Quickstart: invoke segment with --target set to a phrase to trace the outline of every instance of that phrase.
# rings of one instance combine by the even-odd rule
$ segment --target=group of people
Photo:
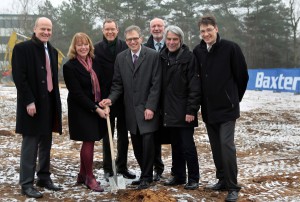
[[[198,156],[194,138],[194,128],[198,126],[198,112],[201,105],[201,114],[206,126],[216,170],[217,183],[205,188],[213,190],[228,190],[226,201],[237,201],[240,188],[237,182],[237,167],[236,150],[234,142],[234,131],[236,119],[240,116],[239,104],[245,92],[248,80],[247,65],[240,47],[236,43],[220,38],[215,17],[211,15],[205,15],[200,18],[198,25],[201,41],[192,52],[184,42],[184,32],[180,27],[173,25],[165,26],[165,21],[157,17],[150,21],[150,37],[144,45],[142,31],[138,26],[132,25],[124,30],[124,41],[118,37],[119,28],[116,21],[109,19],[104,20],[102,29],[104,39],[94,45],[87,34],[80,32],[74,35],[68,53],[69,60],[63,65],[63,75],[68,92],[68,119],[70,139],[82,142],[80,154],[80,167],[76,182],[84,184],[91,190],[99,192],[105,191],[93,174],[94,142],[103,139],[103,161],[104,177],[107,181],[113,175],[106,118],[111,119],[112,130],[117,129],[117,152],[116,165],[118,173],[129,179],[136,179],[135,173],[129,171],[127,165],[128,141],[128,130],[130,134],[134,153],[141,172],[139,179],[132,181],[132,185],[137,185],[137,189],[148,189],[154,181],[161,181],[164,166],[161,156],[161,144],[171,144],[172,158],[171,177],[164,182],[165,187],[185,184],[183,189],[194,190],[198,188],[200,178]],[[54,184],[50,176],[50,153],[52,141],[52,132],[62,133],[61,106],[58,83],[57,51],[48,43],[52,33],[52,21],[45,17],[41,17],[36,20],[33,36],[31,40],[17,44],[13,50],[12,65],[13,77],[17,90],[17,109],[16,132],[23,135],[20,165],[20,177],[21,193],[29,197],[39,198],[44,195],[33,187],[37,156],[38,158],[37,180],[36,185],[54,191],[61,190],[61,187]]]

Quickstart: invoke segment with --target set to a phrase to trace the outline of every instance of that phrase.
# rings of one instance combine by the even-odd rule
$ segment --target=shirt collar
[[[138,56],[136,57],[139,57],[141,50],[141,46],[139,50],[137,53],[132,53],[134,52],[130,51],[132,56],[132,58],[134,54]]]

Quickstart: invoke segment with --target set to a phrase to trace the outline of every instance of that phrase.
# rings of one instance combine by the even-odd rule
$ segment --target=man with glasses
[[[201,43],[197,45],[193,51],[199,64],[199,68],[201,79],[202,94],[201,99],[201,111],[203,120],[206,126],[216,169],[216,176],[219,181],[215,184],[206,188],[219,191],[224,190],[228,190],[228,194],[225,201],[237,201],[238,197],[238,193],[241,187],[237,183],[237,177],[238,171],[237,167],[236,148],[234,142],[234,133],[236,120],[240,115],[239,103],[241,101],[246,90],[248,79],[247,65],[243,54],[239,46],[235,43],[221,38],[218,33],[218,29],[215,17],[211,15],[207,15],[200,18],[198,25],[200,31]]]
[[[158,52],[160,52],[166,47],[164,37],[165,23],[163,19],[157,18],[155,18],[150,21],[150,32],[151,34],[148,40],[144,45],[157,51]],[[155,147],[154,168],[154,175],[153,179],[154,181],[158,181],[161,179],[163,171],[164,171],[164,165],[161,156],[161,136],[159,132],[159,131],[155,133]]]
[[[122,40],[118,38],[118,32],[119,32],[117,23],[112,19],[106,19],[103,23],[103,29],[102,27],[103,36],[103,40],[95,44],[95,61],[98,72],[99,72],[100,80],[101,93],[102,99],[107,97],[109,94],[112,82],[114,71],[114,63],[117,55],[128,48],[127,44]],[[117,129],[117,155],[116,162],[117,172],[121,174],[128,179],[133,179],[137,176],[128,170],[127,165],[128,144],[129,144],[128,136],[128,132],[126,126],[123,99],[122,95],[116,102],[112,108],[111,107],[110,117],[112,125],[112,131],[114,131],[115,125],[115,119],[117,119],[116,125]],[[109,177],[113,176],[111,157],[108,135],[104,135],[103,140],[103,162],[104,176],[107,182]]]
[[[137,189],[145,189],[150,187],[150,184],[153,180],[154,143],[154,132],[158,130],[159,124],[159,115],[157,112],[161,87],[161,69],[159,66],[159,53],[142,45],[141,30],[138,26],[133,25],[126,28],[124,34],[129,49],[122,52],[117,56],[115,63],[115,70],[110,94],[107,99],[103,99],[100,104],[102,106],[113,106],[118,98],[124,94],[124,99],[126,122],[127,128],[130,132],[134,153],[141,170],[141,175],[139,180],[131,182],[134,185],[138,185]]]

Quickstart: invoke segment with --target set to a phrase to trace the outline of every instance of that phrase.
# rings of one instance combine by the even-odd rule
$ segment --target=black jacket
[[[50,131],[62,134],[61,102],[58,84],[58,51],[48,42],[47,44],[50,60],[52,70],[53,90],[52,92],[54,97],[53,102],[54,112],[53,110],[54,118],[54,123],[50,129],[46,127],[50,121],[49,122],[50,104],[46,95],[48,94],[47,85],[47,72],[45,66],[45,50],[44,45],[34,34],[32,39],[15,45],[12,56],[12,74],[17,90],[17,106],[16,129],[16,133],[28,135],[34,135],[49,134]],[[27,113],[26,106],[34,102],[37,110],[36,114],[31,118]]]
[[[128,48],[127,44],[124,41],[117,38],[116,41],[116,45],[114,53],[112,53],[109,47],[107,40],[104,38],[102,41],[98,42],[94,45],[95,51],[94,50],[95,56],[95,67],[96,71],[99,76],[99,81],[101,89],[101,95],[102,99],[104,99],[108,97],[111,88],[114,71],[114,65],[116,58],[117,55]],[[119,111],[120,107],[123,107],[123,98],[121,97],[111,108],[111,112],[110,112],[112,116],[116,116],[117,111]]]
[[[202,90],[201,109],[203,121],[209,123],[219,123],[234,120],[240,117],[240,113],[239,102],[241,101],[246,90],[247,84],[249,78],[247,70],[247,65],[243,54],[239,46],[235,43],[227,40],[221,39],[218,34],[216,43],[211,48],[210,52],[208,52],[206,43],[202,40],[199,45],[197,45],[193,51],[199,64]]]
[[[186,45],[182,45],[182,47],[175,54],[170,53],[166,47],[161,53],[161,63],[163,75],[162,91],[161,102],[161,108],[163,120],[163,126],[168,127],[194,127],[198,126],[197,112],[198,112],[200,105],[200,97],[201,93],[200,80],[199,76],[196,71],[197,66],[193,54]],[[185,121],[185,115],[194,115],[195,119],[193,122],[189,123]]]
[[[155,47],[155,45],[153,40],[153,36],[152,34],[144,45],[145,46],[150,48],[156,50]],[[160,52],[162,52],[162,50],[166,48],[166,44],[164,42],[164,46],[161,48]]]

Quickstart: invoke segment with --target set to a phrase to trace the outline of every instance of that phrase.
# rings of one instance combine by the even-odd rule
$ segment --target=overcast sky
[[[22,8],[22,4],[19,2],[25,1],[23,0],[1,0],[0,5],[0,14],[14,14],[19,13],[20,9]],[[39,4],[43,4],[44,0],[29,0],[31,9],[30,12],[31,13],[33,13],[33,10],[36,9]],[[50,0],[50,1],[54,7],[60,4],[64,0]],[[35,4],[32,2],[36,2]]]

